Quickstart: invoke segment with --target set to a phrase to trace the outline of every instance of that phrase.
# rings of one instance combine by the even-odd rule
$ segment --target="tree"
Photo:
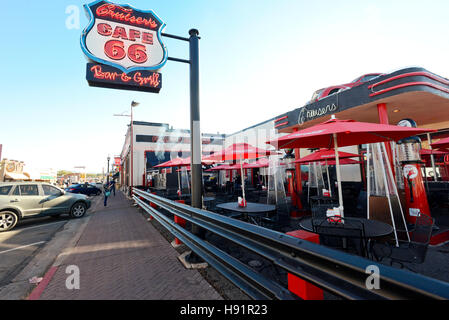
[[[58,177],[67,175],[69,174],[73,174],[73,172],[65,170],[59,170],[58,172],[57,170],[57,175]]]

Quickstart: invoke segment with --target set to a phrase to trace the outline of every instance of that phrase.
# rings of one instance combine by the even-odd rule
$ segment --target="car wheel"
[[[84,216],[87,210],[87,205],[81,202],[78,202],[74,204],[71,209],[70,216],[73,218],[80,218]]]
[[[96,195],[99,196],[101,193],[101,191],[97,191]]]
[[[10,230],[16,225],[18,221],[18,217],[16,213],[12,211],[4,211],[0,212],[0,232],[2,232]]]

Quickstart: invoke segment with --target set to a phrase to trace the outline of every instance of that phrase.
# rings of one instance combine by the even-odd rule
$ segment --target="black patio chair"
[[[339,216],[333,216],[325,218],[312,219],[312,226],[315,233],[319,234],[320,238],[320,244],[330,247],[342,250],[365,257],[368,257],[367,244],[367,240],[365,236],[365,232],[363,223],[349,218],[343,218]]]
[[[426,256],[432,233],[434,223],[434,219],[424,214],[420,214],[417,218],[414,228],[410,233],[410,242],[406,241],[399,241],[399,248],[396,245],[387,243],[374,243],[372,249],[373,256],[378,261],[382,262],[385,258],[390,259],[390,266],[397,262],[401,268],[405,268],[411,271],[416,272],[409,266],[404,264],[419,264],[424,262]]]

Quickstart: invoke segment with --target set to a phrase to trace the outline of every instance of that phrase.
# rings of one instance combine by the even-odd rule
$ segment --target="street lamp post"
[[[129,117],[131,118],[130,129],[130,162],[131,162],[129,167],[130,169],[130,175],[129,173],[130,179],[130,185],[131,189],[130,194],[132,197],[133,177],[133,139],[134,141],[133,132],[133,107],[139,106],[139,102],[132,101],[130,107],[130,115],[122,114],[114,114],[114,116],[124,116]]]
[[[131,192],[130,196],[132,196],[133,178],[133,150],[133,139],[134,141],[133,132],[133,107],[135,107],[139,105],[139,103],[134,101],[132,101],[131,104],[131,125],[130,130],[131,134],[130,139],[131,137],[131,151],[130,149],[131,155],[131,184]]]

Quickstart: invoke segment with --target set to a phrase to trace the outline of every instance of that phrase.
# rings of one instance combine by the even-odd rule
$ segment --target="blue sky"
[[[365,73],[390,71],[404,67],[417,65],[449,78],[449,2],[444,0],[414,1],[258,1],[252,0],[230,1],[156,1],[130,0],[126,2],[137,8],[154,10],[166,24],[165,32],[185,36],[192,27],[200,30],[200,62],[201,128],[203,132],[232,133],[303,105],[318,88],[348,82]],[[100,172],[106,164],[106,156],[120,154],[129,117],[113,117],[114,113],[127,111],[132,100],[142,103],[134,110],[135,120],[168,123],[176,128],[189,128],[189,98],[188,65],[170,62],[162,69],[163,87],[159,94],[133,92],[89,87],[85,79],[85,59],[79,44],[80,34],[88,22],[82,6],[86,1],[29,1],[4,3],[0,26],[5,35],[0,53],[2,64],[0,142],[3,146],[3,157],[25,161],[30,167],[74,170],[73,166],[86,165],[89,172]],[[165,39],[169,57],[188,58],[188,43]],[[81,15],[79,29],[66,29],[66,8],[70,5],[78,6]]]

